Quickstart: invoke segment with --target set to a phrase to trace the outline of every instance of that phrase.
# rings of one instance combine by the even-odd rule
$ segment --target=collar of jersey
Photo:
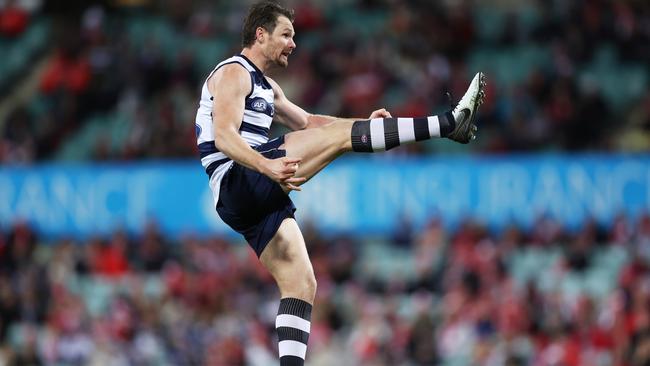
[[[242,58],[252,66],[259,74],[263,75],[263,72],[250,60],[247,57],[240,53],[238,56]]]

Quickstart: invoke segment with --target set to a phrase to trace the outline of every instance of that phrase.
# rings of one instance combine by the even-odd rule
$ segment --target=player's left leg
[[[437,137],[446,137],[461,143],[467,143],[475,137],[476,127],[474,123],[478,107],[483,102],[485,81],[483,73],[477,73],[464,96],[453,110],[442,115],[417,118],[381,118],[370,120],[339,119],[321,127],[293,132],[286,134],[283,147],[286,151],[286,156],[300,158],[302,161],[295,176],[310,179],[321,170],[339,156],[347,151],[364,152],[372,152],[385,151],[404,143],[409,143]]]
[[[273,237],[263,250],[260,256],[260,260],[273,276],[280,290],[281,299],[276,320],[276,326],[279,342],[280,366],[298,366],[304,364],[310,330],[312,307],[316,291],[316,281],[311,263],[309,259],[304,240],[296,221],[292,218],[284,219]]]

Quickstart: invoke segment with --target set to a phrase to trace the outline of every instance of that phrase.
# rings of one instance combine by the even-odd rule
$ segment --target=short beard
[[[275,65],[279,67],[286,68],[288,67],[288,56],[286,62],[284,62],[280,59],[276,59],[275,64]]]

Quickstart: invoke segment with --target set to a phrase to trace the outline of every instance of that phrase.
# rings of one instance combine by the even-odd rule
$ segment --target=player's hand
[[[380,118],[392,118],[392,116],[385,108],[381,108],[372,112],[369,118],[369,119]]]
[[[299,163],[301,162],[301,158],[282,157],[277,159],[267,159],[263,169],[263,173],[273,180],[289,190],[301,191],[300,187],[296,185],[306,182],[306,177],[294,177],[299,167]]]

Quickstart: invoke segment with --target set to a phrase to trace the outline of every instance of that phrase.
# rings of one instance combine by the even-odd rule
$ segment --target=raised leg
[[[289,157],[300,157],[302,161],[295,176],[310,179],[317,173],[343,153],[352,150],[351,139],[350,140],[352,126],[355,120],[349,119],[339,119],[321,127],[291,132],[285,135],[285,140],[284,147]]]
[[[342,119],[336,120],[322,127],[292,132],[285,135],[285,142],[283,147],[289,157],[303,159],[295,176],[310,179],[326,166],[343,153],[347,151],[368,152],[385,151],[401,144],[414,142],[436,137],[446,137],[461,143],[467,143],[474,139],[477,129],[474,123],[478,108],[482,104],[485,94],[483,90],[486,84],[484,74],[477,73],[470,84],[467,91],[455,108],[446,113],[434,116],[411,118],[378,118],[370,120],[358,121],[351,119]]]

